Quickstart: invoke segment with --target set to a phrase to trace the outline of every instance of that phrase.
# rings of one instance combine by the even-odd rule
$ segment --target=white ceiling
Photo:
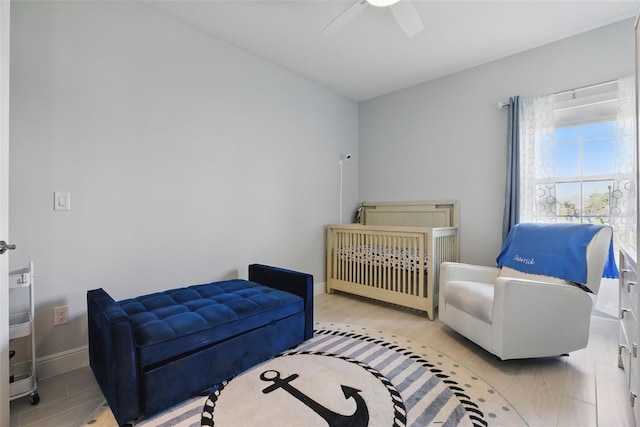
[[[279,1],[257,0],[151,0],[143,2],[179,20],[357,101],[362,101],[497,59],[628,18],[635,17],[640,9],[640,1],[514,0],[491,1],[483,0],[412,0],[422,18],[425,30],[410,38],[401,31],[388,8],[369,7],[342,29],[329,36],[320,33],[326,26],[352,4],[355,0],[289,0]]]

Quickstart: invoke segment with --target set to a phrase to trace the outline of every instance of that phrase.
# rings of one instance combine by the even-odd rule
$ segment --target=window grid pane
[[[612,211],[612,197],[622,197],[624,192],[614,188],[615,158],[616,121],[609,121],[555,129],[555,182],[538,185],[538,211],[547,213],[548,219],[560,222],[575,222],[599,224],[609,224],[611,215],[621,215],[620,209],[616,212]]]

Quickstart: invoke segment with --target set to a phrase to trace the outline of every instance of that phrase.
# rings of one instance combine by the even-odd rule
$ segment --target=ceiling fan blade
[[[368,5],[367,0],[356,0],[354,3],[331,22],[322,30],[321,34],[325,35],[329,35],[333,34],[350,22],[360,14]]]
[[[393,14],[398,24],[405,33],[406,35],[410,37],[422,31],[424,27],[422,20],[418,12],[412,3],[407,0],[402,0],[390,6]]]

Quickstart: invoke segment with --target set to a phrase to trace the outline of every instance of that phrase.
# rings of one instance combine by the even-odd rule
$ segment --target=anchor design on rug
[[[346,399],[353,398],[356,403],[356,409],[352,415],[343,415],[330,410],[315,401],[294,387],[290,383],[298,377],[298,374],[293,374],[283,379],[282,380],[280,372],[273,370],[266,370],[259,377],[264,381],[270,381],[274,383],[263,390],[263,393],[267,394],[277,389],[281,388],[299,400],[323,418],[328,423],[329,427],[368,427],[369,413],[366,403],[360,394],[360,390],[347,386],[341,385],[342,390]]]

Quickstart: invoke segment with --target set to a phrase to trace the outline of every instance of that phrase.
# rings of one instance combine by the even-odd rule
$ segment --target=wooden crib
[[[444,261],[458,261],[459,247],[457,221],[457,201],[425,201],[421,202],[382,203],[364,203],[361,207],[361,224],[329,225],[327,229],[327,292],[331,293],[336,290],[391,303],[427,312],[428,318],[434,320],[438,300],[440,263]]]

